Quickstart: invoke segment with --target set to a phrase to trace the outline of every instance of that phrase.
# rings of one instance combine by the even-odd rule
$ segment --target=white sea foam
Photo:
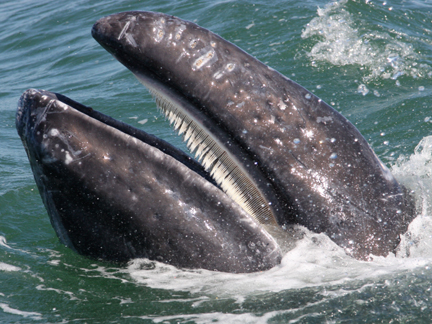
[[[21,252],[25,253],[29,253],[27,251],[20,249],[18,249],[14,248],[7,244],[7,241],[5,237],[0,235],[0,246],[2,246],[8,249]]]
[[[15,266],[2,262],[0,262],[0,271],[7,271],[11,272],[16,271],[21,271],[21,268]]]
[[[432,135],[422,139],[415,149],[413,154],[408,158],[402,157],[397,160],[396,164],[392,169],[394,175],[402,182],[414,192],[417,199],[417,204],[418,216],[410,225],[408,232],[402,237],[402,241],[399,248],[398,256],[405,257],[427,258],[432,260],[432,171]]]
[[[25,318],[30,318],[36,320],[41,320],[42,318],[42,314],[36,312],[32,312],[22,311],[17,309],[11,308],[8,304],[2,303],[0,303],[0,308],[6,313],[17,315],[21,316]]]
[[[196,314],[182,314],[166,316],[139,316],[140,319],[150,320],[155,323],[159,323],[178,322],[186,320],[197,324],[204,324],[214,322],[216,317],[218,320],[218,322],[225,323],[239,324],[246,323],[266,323],[276,315],[279,315],[285,312],[277,311],[269,312],[263,315],[257,315],[249,313],[241,314],[229,314],[220,312],[216,312]]]
[[[340,0],[328,4],[323,8],[318,8],[317,12],[318,16],[312,19],[304,28],[301,36],[305,39],[310,38],[315,42],[308,54],[314,65],[318,62],[327,62],[333,65],[341,66],[348,65],[359,65],[364,72],[362,81],[366,83],[371,80],[378,78],[395,80],[404,74],[415,78],[430,78],[432,69],[429,65],[419,63],[420,57],[412,44],[410,36],[383,27],[379,29],[375,26],[367,27],[367,23],[356,13],[350,13],[347,4],[349,0]]]
[[[69,291],[62,290],[50,287],[46,287],[45,285],[38,285],[37,287],[36,285],[36,290],[45,291],[52,291],[57,293],[61,295],[67,296],[70,300],[79,300],[79,298],[75,297],[74,293]]]

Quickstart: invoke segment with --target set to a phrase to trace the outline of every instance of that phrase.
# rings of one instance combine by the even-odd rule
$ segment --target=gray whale
[[[268,269],[279,263],[282,254],[278,238],[288,234],[283,229],[297,223],[312,231],[326,234],[355,258],[368,259],[373,255],[384,256],[393,251],[415,214],[414,201],[406,189],[400,185],[371,149],[357,129],[338,112],[304,88],[210,31],[176,17],[154,12],[125,12],[101,18],[93,27],[92,36],[109,52],[132,72],[153,94],[157,104],[196,155],[197,161],[163,141],[112,119],[59,94],[31,89],[23,94],[18,105],[17,128],[28,154],[39,190],[60,240],[82,254],[102,259],[122,261],[138,257],[145,257],[183,267],[235,272],[248,272]]]

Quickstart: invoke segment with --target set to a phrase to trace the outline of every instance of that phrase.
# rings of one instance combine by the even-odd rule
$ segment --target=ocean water
[[[118,1],[58,1],[2,0],[0,6],[0,323],[349,323],[429,323],[432,313],[432,3],[426,0],[372,1],[368,0],[306,1]],[[57,239],[37,190],[26,155],[15,129],[15,112],[19,95],[28,88],[39,88],[62,93],[75,100],[167,140],[181,148],[185,146],[156,108],[150,95],[135,78],[92,39],[90,32],[93,23],[100,17],[125,10],[147,10],[164,12],[198,23],[236,44],[265,63],[301,84],[329,103],[355,124],[381,159],[405,185],[415,192],[419,212],[402,241],[397,254],[367,262],[353,260],[324,235],[308,234],[284,257],[281,265],[265,272],[250,274],[230,274],[199,270],[180,269],[148,260],[136,260],[124,266],[87,259],[64,247]]]

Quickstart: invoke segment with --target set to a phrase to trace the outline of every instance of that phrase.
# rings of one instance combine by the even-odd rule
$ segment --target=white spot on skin
[[[271,124],[274,124],[276,119],[275,116],[272,115],[269,121]]]
[[[259,145],[259,147],[270,152],[271,154],[274,150],[272,148],[263,146],[264,145]]]
[[[50,135],[53,136],[59,136],[60,134],[60,133],[56,128],[55,130],[54,128],[50,130]]]
[[[228,63],[226,67],[226,69],[230,72],[234,70],[235,66],[235,64],[233,63]]]
[[[322,123],[326,124],[328,122],[332,122],[332,117],[326,116],[324,117],[317,117],[316,121],[318,122],[316,123]]]
[[[219,71],[217,72],[212,76],[217,80],[220,79],[223,75],[223,71]]]
[[[215,57],[216,54],[215,54],[214,50],[212,50],[202,55],[196,60],[195,61],[192,66],[192,70],[200,69],[200,68],[204,66]]]
[[[209,231],[213,231],[215,229],[210,225],[209,225],[207,221],[204,221],[205,226]]]
[[[65,164],[67,165],[71,163],[72,161],[73,163],[73,159],[72,157],[68,151],[65,151]]]
[[[305,136],[308,138],[313,138],[314,133],[313,132],[312,130],[308,129],[304,131]]]
[[[280,110],[284,111],[287,107],[283,101],[281,99],[280,102],[276,105],[278,106]]]
[[[153,30],[155,34],[155,38],[154,36],[155,41],[159,43],[163,38],[165,34],[164,30],[161,28],[154,28]]]
[[[187,27],[183,24],[181,25],[175,29],[175,34],[176,32],[175,38],[176,40],[180,40],[183,32],[186,28]]]
[[[62,108],[64,108],[62,109],[66,111],[69,107],[69,106],[60,101],[56,100],[58,101],[54,100],[51,100],[50,103],[55,105],[57,107]]]
[[[179,56],[176,61],[176,63],[179,63],[182,59],[184,57],[189,55],[190,54],[184,51],[179,55]]]
[[[165,21],[163,18],[158,21],[156,21],[154,26],[153,29],[155,43],[156,42],[158,43],[162,41],[165,35],[165,28],[164,23],[165,25]]]
[[[193,48],[191,49],[195,48],[198,42],[198,40],[192,40],[189,44],[190,48]]]

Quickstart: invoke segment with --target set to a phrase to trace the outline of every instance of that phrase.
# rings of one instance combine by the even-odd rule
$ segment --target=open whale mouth
[[[222,271],[243,272],[266,270],[278,264],[281,258],[280,248],[273,238],[219,188],[201,165],[184,153],[166,142],[82,105],[62,95],[30,88],[21,97],[17,114],[17,128],[26,149],[39,190],[54,227],[61,241],[81,254],[108,260],[125,261],[139,257],[145,257],[182,267],[203,268]]]
[[[163,141],[95,111],[59,94],[30,89],[20,99],[17,115],[17,128],[25,147],[43,200],[59,238],[80,253],[94,257],[122,261],[137,257],[146,257],[179,266],[236,272],[248,272],[269,269],[280,262],[282,252],[274,237],[283,236],[281,228],[292,224],[300,224],[315,232],[323,232],[354,257],[366,259],[371,255],[385,255],[394,250],[414,215],[414,202],[380,161],[354,126],[336,111],[305,89],[208,30],[178,18],[154,12],[125,12],[100,19],[93,27],[92,34],[97,41],[132,72],[152,93],[158,106],[186,142],[200,163]]]

